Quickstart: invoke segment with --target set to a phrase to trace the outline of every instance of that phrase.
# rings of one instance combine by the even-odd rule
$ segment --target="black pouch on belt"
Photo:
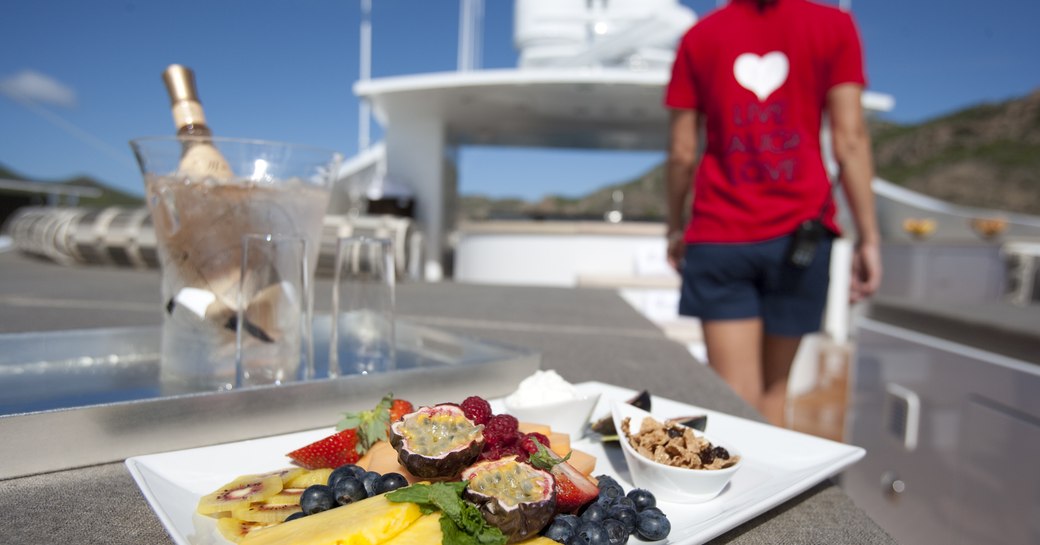
[[[786,257],[786,262],[792,266],[799,268],[806,268],[811,264],[826,229],[819,219],[804,220],[793,233]]]

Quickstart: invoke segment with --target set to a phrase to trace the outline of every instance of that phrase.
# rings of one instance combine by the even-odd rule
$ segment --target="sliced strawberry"
[[[551,472],[554,478],[557,497],[557,503],[556,512],[573,514],[587,504],[595,501],[599,493],[598,487],[585,475],[563,460],[554,466]]]
[[[539,441],[535,441],[531,443],[538,451],[530,455],[530,463],[536,467],[550,471],[554,478],[554,486],[556,493],[556,513],[574,514],[584,506],[598,498],[599,490],[595,482],[572,466],[566,461],[569,456],[562,458],[549,449]]]
[[[327,468],[335,468],[345,464],[352,464],[358,461],[360,456],[357,449],[358,437],[355,429],[348,429],[339,432],[291,452],[286,455],[303,467],[308,469]]]
[[[401,399],[393,399],[390,409],[390,424],[403,418],[407,414],[414,412],[415,408],[411,402]]]

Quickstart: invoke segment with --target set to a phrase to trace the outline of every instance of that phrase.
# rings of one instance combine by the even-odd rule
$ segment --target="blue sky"
[[[350,90],[358,75],[358,0],[4,0],[0,12],[0,162],[30,178],[53,180],[84,174],[140,195],[142,185],[126,140],[135,136],[170,133],[173,129],[160,73],[173,62],[194,67],[211,126],[221,135],[294,141],[331,148],[352,156],[357,150],[357,102]],[[902,2],[853,0],[852,7],[864,38],[871,89],[894,95],[897,107],[887,117],[898,122],[916,122],[973,104],[1024,95],[1040,86],[1040,39],[1036,32],[1040,4],[1032,0],[907,0]],[[461,154],[460,192],[535,199],[547,193],[575,195],[637,175],[662,159],[661,154],[520,150],[464,149]],[[373,77],[455,70],[457,55],[458,0],[373,0]],[[485,0],[483,68],[515,67],[516,53],[512,44],[513,3],[508,0]],[[681,0],[702,16],[715,7],[716,0]]]

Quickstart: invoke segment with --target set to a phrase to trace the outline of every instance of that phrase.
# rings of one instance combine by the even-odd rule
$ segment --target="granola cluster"
[[[639,432],[635,434],[630,434],[630,418],[625,418],[622,424],[622,433],[637,452],[653,461],[675,467],[694,469],[713,470],[727,468],[737,463],[739,456],[731,456],[727,450],[720,446],[714,446],[706,439],[696,436],[693,429],[682,425],[662,423],[646,416],[642,421]]]

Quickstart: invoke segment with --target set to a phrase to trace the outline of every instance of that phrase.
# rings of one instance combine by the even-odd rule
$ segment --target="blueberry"
[[[288,522],[296,519],[305,517],[306,515],[301,511],[299,511],[292,514],[285,518],[283,522]]]
[[[559,514],[552,520],[555,522],[559,521],[560,522],[566,524],[570,527],[572,531],[576,530],[582,523],[581,518],[575,515],[571,514]]]
[[[610,545],[609,537],[606,530],[601,524],[594,522],[585,522],[576,530],[572,539],[567,542],[567,545]]]
[[[597,522],[601,521],[607,517],[607,513],[606,508],[602,505],[594,502],[587,507],[580,517],[583,522]]]
[[[612,505],[614,506],[627,507],[632,509],[638,512],[638,510],[634,502],[630,498],[626,497],[619,497]]]
[[[719,446],[717,446],[712,449],[712,454],[717,458],[724,460],[729,460],[731,455],[726,448]]]
[[[637,511],[641,512],[647,508],[655,507],[656,503],[656,498],[650,491],[638,488],[632,490],[627,494],[627,498],[633,502]]]
[[[302,494],[300,498],[300,506],[302,510],[306,515],[310,515],[328,510],[337,506],[337,504],[333,490],[329,487],[325,485],[310,485]]]
[[[608,505],[625,495],[622,487],[617,482],[606,482],[608,483],[599,482],[599,495],[597,499],[597,502]]]
[[[617,485],[619,484],[614,478],[606,474],[602,474],[595,477],[597,482],[597,486],[601,489],[605,486],[610,484]]]
[[[365,470],[353,464],[347,464],[334,469],[329,476],[327,483],[330,487],[335,488],[337,482],[344,477],[349,476],[359,478],[364,474]]]
[[[602,525],[607,534],[610,545],[624,545],[628,540],[632,530],[628,528],[621,521],[614,519],[607,519],[603,521]]]
[[[369,496],[368,495],[362,482],[354,476],[346,476],[338,480],[333,488],[334,498],[341,505],[345,505],[365,499]]]
[[[608,508],[607,513],[609,519],[618,521],[623,524],[628,533],[632,533],[636,528],[638,517],[636,510],[632,507],[619,504],[614,504]]]
[[[379,486],[379,493],[389,492],[407,486],[409,481],[400,473],[392,472],[381,475]]]
[[[649,509],[641,513],[638,520],[636,531],[640,538],[647,541],[657,541],[666,538],[672,528],[666,516],[646,515]]]
[[[655,506],[646,508],[639,512],[640,516],[649,516],[664,517],[666,516],[662,510]]]
[[[562,520],[558,516],[550,524],[543,534],[546,538],[552,539],[557,542],[566,544],[574,537],[576,527],[572,527],[570,523]]]
[[[381,481],[381,476],[378,472],[366,471],[360,478],[362,484],[363,484],[367,497],[371,497],[380,494],[379,489]]]

